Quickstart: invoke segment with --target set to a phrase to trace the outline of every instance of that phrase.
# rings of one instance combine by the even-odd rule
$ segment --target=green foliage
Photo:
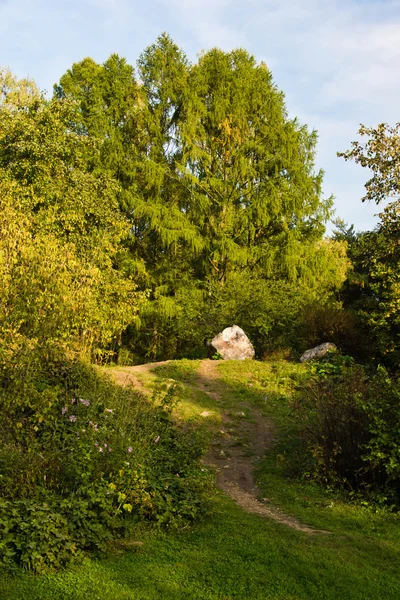
[[[119,270],[134,277],[142,290],[147,290],[150,302],[143,304],[140,313],[141,330],[133,320],[122,340],[132,355],[148,358],[182,356],[190,349],[199,355],[205,338],[216,334],[221,325],[231,324],[231,313],[208,319],[200,312],[212,310],[212,299],[227,296],[221,288],[237,276],[259,281],[263,290],[267,279],[274,291],[281,281],[282,290],[291,282],[310,288],[310,295],[322,285],[324,290],[337,288],[348,268],[343,244],[321,240],[325,222],[330,215],[331,200],[322,200],[322,172],[314,173],[316,134],[288,117],[283,95],[274,85],[271,72],[244,50],[225,52],[215,49],[201,55],[196,64],[191,64],[167,34],[163,34],[139,57],[137,82],[133,68],[114,54],[102,66],[87,58],[68,70],[55,88],[55,97],[73,103],[75,110],[68,123],[78,137],[92,136],[97,142],[88,160],[89,169],[98,176],[111,175],[120,185],[119,206],[130,223],[130,230],[119,251],[117,263]],[[258,321],[268,319],[268,314],[254,311]]]
[[[374,232],[365,235],[362,251],[361,265],[367,276],[362,300],[358,306],[361,317],[376,340],[378,352],[392,364],[398,365],[400,345],[399,329],[400,321],[399,311],[400,289],[400,282],[399,269],[400,265],[399,238],[399,223],[400,205],[396,203],[391,203],[380,216],[381,222]]]
[[[399,313],[398,309],[400,288],[399,272],[400,266],[399,239],[399,215],[400,207],[398,202],[391,202],[379,216],[381,221],[373,231],[357,234],[349,243],[349,257],[352,262],[352,268],[341,293],[344,305],[356,314],[359,331],[368,336],[368,342],[363,345],[368,348],[369,356],[393,369],[397,369],[399,362]]]
[[[7,501],[0,499],[0,525],[1,529],[0,546],[0,566],[12,569],[18,565],[25,569],[39,573],[50,567],[66,566],[72,559],[80,556],[76,543],[71,540],[68,529],[68,522],[54,506],[50,507],[47,503],[35,503],[32,499],[26,500]]]
[[[1,484],[0,539],[0,557],[6,567],[15,564],[38,572],[50,568],[62,566],[85,550],[102,550],[106,542],[123,531],[129,520],[144,520],[171,527],[181,526],[198,518],[207,509],[204,495],[210,484],[208,473],[197,464],[204,450],[202,441],[191,430],[177,431],[171,413],[174,402],[174,388],[158,392],[152,402],[132,391],[120,388],[99,377],[93,369],[78,363],[67,364],[63,362],[42,364],[42,373],[37,361],[34,374],[27,372],[24,384],[2,377],[2,388],[0,428],[0,480]]]
[[[61,346],[65,349],[91,351],[95,345],[107,343],[135,318],[140,295],[136,294],[134,283],[113,268],[119,245],[129,225],[118,212],[117,184],[105,174],[95,178],[86,167],[86,150],[94,145],[93,139],[76,135],[67,129],[65,122],[71,115],[72,105],[59,101],[50,102],[37,98],[23,108],[10,112],[6,106],[0,107],[0,206],[2,217],[0,225],[0,271],[3,283],[0,299],[0,325],[3,350],[9,354],[13,348],[38,344]]]
[[[40,97],[40,92],[33,80],[25,79],[19,79],[11,73],[9,69],[5,67],[0,67],[0,109],[15,113],[21,110],[25,110],[27,106],[29,106],[36,102]]]
[[[400,446],[399,429],[400,421],[399,384],[397,380],[390,378],[382,366],[374,373],[345,356],[329,357],[310,367],[312,376],[308,383],[300,389],[294,406],[303,431],[303,436],[312,457],[311,475],[319,482],[325,485],[342,487],[369,500],[374,500],[398,508],[400,501],[399,477],[400,471],[399,450]]]
[[[189,210],[201,231],[206,246],[197,268],[219,281],[224,281],[228,272],[234,269],[253,269],[257,266],[271,273],[273,262],[277,263],[286,272],[290,272],[293,246],[322,236],[324,219],[329,215],[329,203],[320,199],[321,174],[313,173],[313,160],[316,135],[288,118],[282,95],[273,83],[271,74],[264,63],[258,65],[253,57],[243,50],[237,50],[227,53],[216,48],[200,56],[198,63],[191,68],[188,84],[188,99],[185,106],[185,118],[182,124],[182,161],[180,169],[192,196]]]
[[[362,200],[373,200],[376,204],[389,197],[397,197],[400,187],[400,151],[400,137],[399,135],[400,123],[392,127],[385,123],[381,123],[375,128],[361,125],[358,132],[361,137],[367,136],[367,142],[364,144],[358,141],[351,142],[351,150],[344,152],[338,152],[338,156],[342,157],[346,160],[353,160],[358,164],[368,169],[372,172],[372,177],[365,185],[367,192]]]
[[[324,304],[314,301],[305,305],[298,317],[294,329],[292,344],[298,351],[302,352],[306,349],[314,347],[325,342],[332,342],[343,352],[364,361],[372,356],[371,342],[366,330],[359,316],[354,309],[344,308],[340,302],[328,302]]]
[[[162,317],[151,302],[144,308],[151,311],[153,327],[147,327],[147,316],[142,317],[144,326],[133,337],[130,348],[144,352],[148,349],[148,356],[152,358],[172,358],[176,356],[206,357],[205,343],[226,327],[238,324],[243,328],[255,347],[258,357],[281,347],[292,347],[302,350],[319,335],[328,334],[332,328],[339,331],[334,341],[340,338],[350,346],[355,329],[350,323],[346,326],[350,318],[337,308],[336,325],[330,322],[323,332],[322,327],[310,329],[312,319],[325,310],[327,322],[329,310],[323,307],[327,305],[332,294],[344,278],[348,263],[344,252],[336,261],[337,284],[325,279],[324,270],[315,269],[313,282],[307,278],[307,265],[303,265],[305,272],[294,281],[278,278],[268,279],[257,273],[235,272],[228,275],[223,286],[217,281],[210,281],[202,287],[188,285],[178,290],[173,298],[174,312],[168,316]]]
[[[362,200],[372,200],[378,204],[387,198],[395,198],[379,216],[381,220],[374,231],[354,235],[354,230],[348,239],[349,245],[349,254],[354,266],[354,271],[344,289],[344,298],[346,303],[358,311],[359,317],[369,334],[374,353],[378,360],[397,370],[399,362],[399,292],[400,288],[399,275],[399,217],[400,207],[397,199],[400,187],[399,170],[400,159],[399,124],[392,127],[383,123],[374,128],[360,127],[359,134],[368,138],[364,145],[358,141],[352,142],[351,150],[337,154],[347,160],[352,160],[371,171],[373,176],[365,184],[366,194]]]

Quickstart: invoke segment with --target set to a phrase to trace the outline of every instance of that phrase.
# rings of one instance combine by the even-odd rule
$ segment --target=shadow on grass
[[[214,497],[212,514],[201,524],[182,531],[165,533],[143,528],[133,531],[134,538],[144,542],[138,550],[125,550],[120,554],[114,553],[102,561],[87,560],[80,566],[61,573],[38,577],[22,575],[4,581],[1,597],[7,600],[95,600],[106,598],[112,600],[315,600],[398,600],[400,593],[398,566],[400,558],[400,541],[395,519],[370,515],[366,512],[346,516],[347,522],[334,514],[329,521],[336,519],[336,534],[329,536],[309,536],[255,515],[246,514],[225,496],[218,494]],[[197,381],[196,364],[180,366],[176,364],[160,367],[155,374],[184,384],[179,394],[190,394],[192,417],[207,409],[242,410],[245,403],[256,406],[266,415],[278,412],[284,421],[284,396],[275,379],[269,387],[259,385],[260,373],[247,373],[245,367],[217,365],[222,379],[202,378],[203,385],[220,395],[221,407],[204,392],[191,388]],[[288,482],[281,478],[279,484],[283,495],[287,490],[290,502],[299,502]],[[313,502],[325,497],[316,493]],[[345,521],[350,529],[342,528]],[[355,527],[350,530],[351,520]]]
[[[213,515],[201,525],[184,532],[167,534],[142,531],[140,536],[145,545],[138,551],[130,551],[99,562],[87,561],[79,568],[58,574],[35,578],[21,575],[8,590],[7,600],[91,600],[107,598],[114,600],[219,600],[223,599],[252,600],[344,600],[398,600],[400,589],[397,572],[399,552],[382,541],[355,545],[349,538],[311,538],[254,515],[248,515],[236,507],[228,498],[220,497],[215,500]]]

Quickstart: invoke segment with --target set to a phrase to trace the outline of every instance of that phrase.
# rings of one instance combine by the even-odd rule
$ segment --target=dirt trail
[[[166,364],[171,361],[162,361],[158,362],[149,363],[128,367],[120,367],[117,369],[113,369],[110,373],[115,382],[124,387],[131,385],[138,388],[140,391],[144,391],[145,387],[140,378],[140,374],[145,374],[150,372],[157,367]]]
[[[267,501],[258,500],[259,491],[255,483],[253,474],[254,462],[261,458],[274,440],[275,429],[272,421],[263,417],[259,411],[247,405],[243,404],[237,408],[244,408],[231,414],[223,412],[222,417],[223,426],[204,461],[215,469],[218,487],[226,493],[242,508],[246,511],[267,517],[300,531],[310,534],[327,533],[323,531],[314,529],[292,517],[287,515]],[[221,398],[218,388],[217,361],[205,360],[201,363],[198,379],[198,387],[210,397],[218,402]],[[245,416],[250,412],[250,420]],[[232,418],[234,418],[234,425],[232,428]]]
[[[314,529],[281,511],[266,500],[262,501],[258,500],[259,492],[255,483],[253,473],[255,461],[261,458],[274,440],[274,424],[256,409],[243,403],[235,407],[235,411],[224,411],[221,407],[222,423],[205,458],[204,462],[214,469],[218,487],[230,496],[245,511],[267,517],[292,528],[309,534],[326,533],[330,532]],[[200,366],[195,385],[199,389],[220,405],[222,401],[222,387],[218,377],[216,361],[208,360],[202,360]],[[144,386],[138,375],[150,372],[158,366],[168,363],[170,361],[164,361],[129,367],[124,367],[113,372],[114,380],[121,385],[133,385],[144,391]],[[202,416],[207,417],[207,411]]]

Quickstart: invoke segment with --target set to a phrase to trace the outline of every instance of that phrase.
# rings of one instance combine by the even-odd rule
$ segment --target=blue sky
[[[335,196],[336,214],[361,230],[370,229],[378,220],[373,216],[381,208],[360,202],[368,175],[365,169],[336,158],[336,150],[346,150],[355,137],[359,124],[374,125],[384,121],[394,124],[400,120],[400,0],[146,0],[53,0],[0,0],[0,65],[9,66],[17,76],[33,78],[41,88],[51,92],[53,85],[72,64],[88,56],[102,63],[113,51],[125,57],[131,64],[135,63],[141,51],[163,31],[167,31],[193,61],[201,50],[217,46],[226,50],[242,46],[268,65],[279,88],[285,92],[289,113],[319,132],[317,167],[325,170],[324,193]]]

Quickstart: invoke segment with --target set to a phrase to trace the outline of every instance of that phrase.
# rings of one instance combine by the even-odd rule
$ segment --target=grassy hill
[[[398,566],[400,562],[400,539],[399,518],[394,514],[349,502],[337,492],[327,492],[308,481],[299,479],[289,455],[302,462],[301,448],[298,444],[297,424],[290,407],[291,395],[306,373],[306,366],[280,359],[264,362],[171,361],[157,366],[109,369],[109,373],[120,385],[133,384],[146,393],[154,388],[175,386],[177,401],[173,416],[182,428],[192,425],[197,444],[200,439],[205,448],[204,469],[212,468],[217,474],[217,487],[210,489],[208,516],[198,525],[180,531],[160,531],[141,526],[132,530],[126,538],[110,545],[107,557],[100,559],[91,558],[63,572],[41,576],[22,575],[2,576],[0,586],[4,600],[92,600],[105,598],[115,600],[200,600],[306,600],[335,599],[368,600],[398,600],[400,593]]]

